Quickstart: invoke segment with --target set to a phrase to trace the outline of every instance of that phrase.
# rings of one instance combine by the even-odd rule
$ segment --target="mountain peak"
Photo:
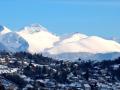
[[[87,35],[77,32],[69,34],[67,34],[64,35],[60,38],[64,39],[74,37],[84,38],[89,37]]]
[[[63,35],[65,36],[61,37],[61,42],[64,43],[72,42],[79,41],[79,40],[89,37],[87,35],[79,33],[78,31],[77,33],[73,33],[68,35]]]
[[[35,27],[44,27],[42,25],[35,23],[28,26]]]
[[[9,32],[11,32],[7,27],[0,25],[0,34],[5,34]]]
[[[47,29],[41,25],[39,24],[32,24],[27,26],[26,26],[20,31],[22,32],[32,34],[37,32],[46,31],[47,31]]]
[[[89,37],[87,35],[77,32],[73,34],[72,33],[72,37],[76,37],[83,38]]]

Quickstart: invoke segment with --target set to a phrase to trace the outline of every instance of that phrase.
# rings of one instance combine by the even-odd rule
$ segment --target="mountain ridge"
[[[24,27],[20,30],[16,32],[13,32],[4,26],[0,26],[0,34],[1,40],[0,38],[0,43],[8,49],[6,50],[8,50],[12,52],[16,52],[23,51],[29,52],[34,54],[35,53],[48,53],[51,57],[59,55],[57,56],[60,56],[66,54],[67,56],[72,55],[68,53],[73,53],[73,55],[77,53],[91,53],[93,56],[100,53],[103,54],[117,52],[115,53],[120,53],[120,44],[117,42],[113,40],[111,40],[96,36],[90,36],[83,34],[77,32],[77,33],[70,34],[62,36],[58,36],[50,32],[44,27],[38,24],[32,24]],[[4,39],[1,38],[5,37],[4,38]]]

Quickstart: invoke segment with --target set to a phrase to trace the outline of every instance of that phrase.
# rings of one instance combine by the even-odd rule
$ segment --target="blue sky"
[[[91,35],[95,35],[107,37],[115,36],[118,37],[120,36],[120,1],[118,0],[0,0],[0,24],[3,25],[4,25],[13,30],[17,30],[23,27],[24,26],[35,23],[38,23],[46,27],[50,31],[54,33],[61,34],[76,32],[85,33],[83,34]]]

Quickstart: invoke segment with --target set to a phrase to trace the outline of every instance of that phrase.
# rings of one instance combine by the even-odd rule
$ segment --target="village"
[[[86,61],[79,60],[76,62],[67,61],[63,61],[55,60],[51,58],[42,56],[41,53],[39,56],[38,54],[32,55],[28,53],[22,53],[24,52],[12,54],[14,53],[10,53],[4,52],[0,53],[0,88],[3,88],[3,90],[120,90],[120,77],[119,79],[120,73],[119,75],[120,67],[120,59],[117,59],[113,61],[94,62],[92,61],[84,62]]]

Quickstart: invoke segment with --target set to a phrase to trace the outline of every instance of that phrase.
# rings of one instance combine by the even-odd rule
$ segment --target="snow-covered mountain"
[[[16,33],[14,32],[10,32],[3,35],[0,35],[0,41],[4,46],[4,48],[5,46],[7,50],[13,52],[27,51],[29,45],[28,44],[26,40],[25,40],[20,36]],[[0,45],[0,47],[1,47],[1,46]]]
[[[11,32],[11,30],[4,26],[1,26],[0,24],[0,35],[7,34],[5,33]]]
[[[29,45],[28,51],[32,53],[39,53],[44,51],[45,49],[53,47],[55,42],[59,41],[59,37],[58,36],[51,34],[53,33],[48,32],[48,30],[42,26],[41,25],[33,24],[34,25],[27,26],[23,28],[23,29],[18,32],[17,33],[27,41]]]
[[[57,36],[54,34],[50,32],[45,28],[42,26],[38,24],[31,24],[33,25],[26,26],[18,31],[19,32],[12,32],[4,26],[0,26],[0,48],[3,47],[5,48],[3,49],[13,52],[26,51],[32,53],[42,53],[51,57],[63,59],[78,59],[79,57],[85,59],[110,59],[117,58],[120,54],[120,44],[117,42],[113,40],[110,40],[106,39],[96,36],[89,36],[79,33],[75,33],[61,36]]]
[[[66,34],[64,39],[63,36],[60,41],[55,44],[54,47],[51,48],[46,51],[45,55],[47,54],[49,56],[57,59],[70,60],[77,60],[79,58],[86,60],[90,60],[88,59],[95,60],[112,59],[114,59],[120,56],[120,44],[112,40],[108,40],[97,36],[88,36],[83,34],[77,33],[70,35],[66,37]]]
[[[94,36],[87,36],[81,39],[81,38],[80,34],[75,35],[77,34],[75,34],[68,38],[66,38],[62,40],[58,43],[52,48],[51,47],[48,51],[48,53],[53,54],[69,53],[75,53],[84,52],[96,54],[97,53],[105,53],[116,52],[120,52],[120,44],[119,44],[116,42],[111,40],[107,40],[100,37]]]

